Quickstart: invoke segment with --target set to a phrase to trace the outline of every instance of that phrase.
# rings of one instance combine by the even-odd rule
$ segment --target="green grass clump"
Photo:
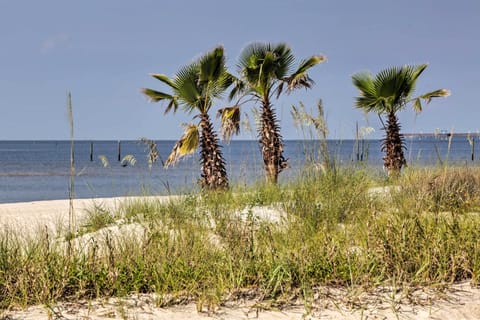
[[[478,194],[480,191],[480,168],[454,167],[448,167],[446,168],[432,168],[416,169],[408,172],[402,178],[401,182],[414,198],[418,200],[418,204],[422,210],[436,212],[447,211],[457,213],[473,210],[479,210],[480,204]]]
[[[370,187],[383,187],[384,183],[367,171],[344,168],[324,173],[308,172],[296,181],[283,186],[260,186],[179,197],[168,202],[153,200],[136,200],[123,203],[112,211],[96,206],[74,237],[55,237],[44,230],[34,235],[23,235],[12,228],[0,229],[0,309],[69,299],[123,296],[132,293],[158,293],[158,305],[164,305],[195,298],[199,308],[220,304],[225,298],[253,294],[264,299],[287,300],[298,296],[308,301],[319,286],[326,285],[371,288],[393,284],[407,286],[444,284],[469,279],[477,284],[480,279],[480,223],[477,168],[410,169],[384,193],[371,193]],[[270,220],[261,215],[264,209],[280,214]]]

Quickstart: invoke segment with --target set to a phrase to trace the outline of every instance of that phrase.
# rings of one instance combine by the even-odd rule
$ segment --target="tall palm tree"
[[[199,182],[203,189],[223,189],[228,188],[228,180],[225,165],[217,135],[210,119],[209,112],[212,107],[214,99],[220,98],[232,82],[232,76],[226,71],[224,51],[223,47],[217,47],[190,64],[182,67],[172,79],[162,74],[152,74],[152,76],[170,87],[172,93],[167,93],[145,88],[141,91],[154,102],[164,101],[168,102],[165,112],[176,111],[180,107],[189,114],[196,112],[194,119],[199,119],[198,124],[190,124],[185,126],[186,130],[174,147],[165,163],[165,167],[176,163],[182,156],[192,153],[200,147],[201,178]]]
[[[228,120],[227,113],[238,119],[238,113],[232,110],[238,111],[238,106],[243,97],[247,99],[242,102],[252,101],[260,102],[261,108],[258,133],[267,181],[271,183],[277,183],[279,173],[287,167],[287,161],[283,155],[283,143],[278,120],[271,101],[274,97],[278,98],[285,90],[289,92],[301,88],[309,88],[313,85],[313,81],[306,72],[312,67],[324,61],[325,57],[320,55],[316,55],[300,62],[297,68],[293,69],[295,58],[287,44],[282,43],[274,45],[267,43],[254,43],[243,49],[238,62],[238,71],[241,79],[236,79],[236,84],[229,97],[241,96],[236,107],[223,109],[222,120]],[[238,126],[233,125],[230,120],[229,125],[238,131]]]
[[[416,84],[418,78],[426,68],[427,64],[422,64],[417,66],[408,65],[400,67],[391,67],[381,71],[374,77],[368,72],[361,72],[352,76],[353,83],[359,90],[359,95],[355,100],[355,106],[367,112],[373,112],[377,113],[383,125],[382,115],[386,115],[385,137],[382,143],[382,151],[385,152],[384,162],[384,166],[390,176],[397,176],[406,162],[403,152],[405,148],[403,136],[400,132],[401,127],[396,113],[404,109],[410,104],[416,112],[422,112],[422,99],[428,103],[435,97],[445,97],[450,95],[450,91],[445,89],[441,89],[426,93],[416,97],[412,97]]]

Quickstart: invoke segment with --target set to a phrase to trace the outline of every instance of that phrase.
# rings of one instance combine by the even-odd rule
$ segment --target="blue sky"
[[[219,44],[224,45],[230,66],[234,72],[237,57],[246,45],[254,41],[287,42],[299,60],[315,54],[325,54],[329,60],[311,70],[310,75],[317,84],[309,91],[298,91],[275,102],[285,139],[301,138],[289,116],[291,105],[303,101],[307,108],[314,107],[319,98],[323,99],[331,138],[347,139],[354,137],[356,121],[361,126],[372,126],[376,131],[372,137],[381,137],[380,123],[376,117],[365,118],[361,111],[353,107],[356,91],[351,82],[351,75],[359,71],[368,70],[375,73],[388,66],[409,64],[430,63],[417,85],[417,93],[448,87],[453,92],[449,98],[432,101],[418,117],[410,110],[400,114],[404,132],[431,132],[437,128],[459,132],[480,131],[480,108],[478,104],[480,43],[478,35],[480,28],[480,0],[449,1],[443,0],[328,0],[257,1],[185,0],[168,1],[140,0],[44,0],[0,0],[0,139],[68,139],[69,134],[66,101],[66,91],[72,91],[76,139],[136,139],[142,137],[157,139],[177,139],[182,133],[181,122],[190,122],[191,116],[180,113],[163,116],[164,105],[151,103],[139,93],[142,87],[165,89],[158,80],[149,77],[149,73],[163,73],[171,76],[183,65]],[[227,105],[228,101],[217,101],[219,108]],[[253,138],[250,134],[241,138]]]

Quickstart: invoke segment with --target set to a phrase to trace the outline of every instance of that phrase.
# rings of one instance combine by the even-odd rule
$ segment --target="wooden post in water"
[[[471,160],[473,163],[475,156],[475,139],[473,136],[472,140],[471,149]]]
[[[356,160],[359,161],[360,159],[359,155],[360,151],[359,140],[359,135],[358,120],[356,123]]]
[[[360,141],[361,141],[361,146],[360,161],[362,161],[363,163],[364,159],[364,138],[362,137]]]
[[[90,142],[90,161],[93,162],[93,142]]]
[[[117,149],[118,162],[122,161],[121,160],[121,142],[119,139]]]

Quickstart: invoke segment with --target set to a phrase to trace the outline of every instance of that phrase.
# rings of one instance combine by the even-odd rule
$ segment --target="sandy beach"
[[[134,295],[121,299],[100,299],[93,301],[60,302],[49,306],[32,306],[26,309],[0,310],[0,319],[153,319],[273,319],[473,319],[480,319],[480,288],[474,288],[467,282],[451,285],[443,295],[434,294],[427,288],[419,288],[414,292],[403,296],[401,292],[394,295],[388,290],[367,293],[347,291],[334,288],[320,288],[318,296],[311,304],[311,310],[307,312],[304,303],[300,301],[279,308],[265,302],[256,300],[228,301],[212,310],[198,310],[195,301],[189,301],[173,306],[162,308],[156,306],[154,295]],[[45,227],[53,230],[68,223],[69,200],[55,200],[18,203],[0,204],[0,227],[14,227],[20,230],[31,232]],[[114,209],[126,201],[133,201],[139,198],[104,198],[100,199],[78,199],[73,201],[77,220],[81,220],[95,204]],[[169,197],[157,197],[161,201],[169,201]],[[354,294],[356,303],[351,302]]]
[[[40,227],[46,227],[53,229],[68,225],[69,217],[69,212],[70,200],[50,200],[48,201],[39,201],[12,203],[6,203],[0,204],[0,224],[3,225],[13,226],[30,229],[37,229]],[[164,196],[162,197],[119,197],[105,198],[83,199],[74,199],[73,204],[75,217],[77,221],[81,221],[88,213],[92,209],[97,205],[103,208],[114,209],[120,205],[132,201],[151,198],[160,201],[169,201],[171,197]]]

